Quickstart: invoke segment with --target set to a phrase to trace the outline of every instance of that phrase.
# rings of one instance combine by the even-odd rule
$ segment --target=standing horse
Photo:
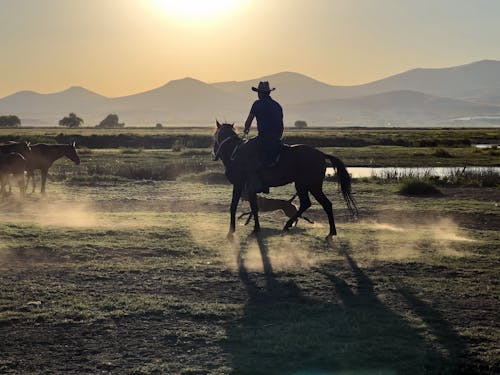
[[[28,175],[26,183],[26,187],[28,186],[30,177],[32,180],[32,192],[35,192],[35,187],[34,170],[40,169],[41,173],[41,193],[45,193],[45,189],[47,174],[50,167],[52,166],[53,162],[64,156],[65,156],[78,165],[80,164],[80,159],[76,151],[75,142],[71,144],[35,144],[31,145],[31,152],[27,159],[27,164],[26,168]]]
[[[279,161],[276,166],[262,169],[260,175],[265,185],[274,187],[281,186],[294,182],[300,202],[299,210],[285,224],[283,231],[288,231],[293,224],[311,205],[309,194],[310,192],[321,205],[328,216],[329,224],[329,233],[326,239],[330,239],[337,234],[336,230],[331,202],[324,193],[322,188],[328,159],[337,171],[337,176],[343,197],[349,209],[353,215],[357,214],[357,207],[351,192],[351,178],[342,161],[334,156],[326,154],[312,147],[305,145],[293,145],[283,150]],[[237,168],[238,155],[245,146],[234,130],[232,124],[221,124],[217,122],[217,127],[214,137],[213,160],[221,159],[226,169],[226,174],[233,185],[232,200],[230,210],[230,225],[228,237],[231,238],[235,230],[235,219],[237,207],[242,193],[245,187],[246,174],[244,170],[233,171]],[[260,231],[256,191],[248,191],[248,197],[254,220],[254,234]]]
[[[0,153],[3,154],[18,153],[22,155],[26,158],[29,154],[31,150],[30,147],[30,143],[28,142],[21,142],[9,141],[9,142],[2,144],[0,144]]]
[[[3,157],[4,161],[3,163],[14,163],[16,158],[18,159],[20,158],[11,156],[10,158],[5,159],[5,156],[14,153],[21,155],[25,159],[28,157],[31,151],[29,142],[22,142],[10,141],[6,143],[0,144],[0,156]],[[9,179],[9,175],[12,173],[16,176],[19,182],[21,178],[20,174],[16,172],[5,172],[1,174],[2,184],[1,190],[5,195],[5,185],[9,184],[9,194],[11,191],[11,187]],[[20,165],[23,161],[17,160],[17,165]],[[25,189],[22,190],[22,195],[24,195]],[[23,173],[22,179],[24,182],[24,171]],[[14,171],[16,168],[14,165],[13,167]]]
[[[0,194],[4,197],[7,193],[5,187],[8,182],[10,174],[12,174],[16,177],[20,191],[21,198],[25,193],[26,187],[24,181],[24,174],[26,167],[26,160],[24,156],[19,153],[12,152],[8,154],[0,153],[0,186],[1,184]]]

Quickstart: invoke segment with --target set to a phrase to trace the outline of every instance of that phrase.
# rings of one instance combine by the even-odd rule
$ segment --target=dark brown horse
[[[3,154],[18,153],[22,155],[26,158],[30,152],[31,151],[29,142],[21,142],[9,141],[9,142],[2,144],[0,144],[0,153]]]
[[[337,234],[336,230],[331,202],[324,193],[322,188],[328,159],[336,171],[343,197],[349,209],[353,215],[357,214],[357,208],[351,192],[351,178],[342,161],[334,156],[326,154],[312,147],[305,145],[294,145],[282,151],[280,159],[276,166],[262,169],[260,175],[265,184],[272,187],[282,186],[294,182],[300,202],[300,207],[296,214],[286,222],[283,231],[287,231],[292,225],[311,205],[309,194],[310,192],[324,209],[328,217],[330,230],[327,239]],[[230,210],[230,225],[228,237],[232,237],[235,230],[235,217],[238,204],[245,185],[246,175],[245,170],[234,171],[239,164],[245,165],[246,160],[238,164],[238,158],[244,158],[244,143],[235,132],[232,124],[221,124],[217,122],[217,127],[214,137],[213,160],[221,159],[226,169],[226,175],[233,185],[232,200]],[[260,231],[257,200],[255,191],[248,191],[250,206],[254,219],[254,233]]]
[[[26,167],[26,160],[24,156],[19,153],[12,152],[8,154],[0,153],[0,186],[1,184],[0,194],[4,197],[7,193],[5,186],[9,183],[10,188],[9,177],[11,174],[15,176],[19,187],[21,196],[23,197],[25,193],[26,187],[24,181],[24,174]]]
[[[32,192],[35,192],[35,186],[34,171],[38,169],[41,171],[41,193],[45,193],[45,189],[47,174],[49,169],[55,161],[64,156],[65,156],[75,163],[76,165],[80,164],[80,159],[76,151],[75,144],[74,142],[71,144],[36,144],[30,145],[31,149],[31,152],[27,158],[27,164],[26,169],[28,173],[26,184],[28,186],[30,177],[32,180]]]

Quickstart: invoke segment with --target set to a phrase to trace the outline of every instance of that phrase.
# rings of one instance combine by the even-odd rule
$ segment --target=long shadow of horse
[[[322,374],[454,374],[460,371],[457,360],[465,349],[459,344],[447,345],[451,342],[461,342],[453,331],[430,306],[422,302],[407,288],[400,290],[416,314],[425,314],[429,319],[423,321],[430,324],[438,322],[434,331],[438,340],[444,337],[444,350],[440,350],[425,338],[424,329],[414,325],[394,312],[377,297],[374,283],[352,258],[349,243],[342,243],[340,250],[345,257],[345,265],[333,264],[323,266],[315,272],[309,269],[300,282],[307,286],[302,290],[294,281],[286,280],[290,276],[296,278],[300,276],[274,272],[268,247],[262,238],[255,239],[262,255],[263,273],[250,273],[246,267],[244,259],[249,243],[243,243],[238,258],[239,276],[247,292],[248,298],[242,319],[228,328],[227,350],[232,359],[234,374]],[[345,274],[345,280],[335,273]]]

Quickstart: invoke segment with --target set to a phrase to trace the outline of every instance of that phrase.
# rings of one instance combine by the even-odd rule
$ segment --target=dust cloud
[[[0,221],[14,223],[28,223],[40,226],[49,226],[72,227],[78,228],[83,227],[91,227],[98,224],[97,216],[89,203],[84,201],[72,202],[68,199],[58,199],[54,201],[43,198],[37,199],[27,199],[23,201],[12,201],[5,203],[2,208],[3,213]]]
[[[461,243],[476,241],[465,235],[464,230],[452,219],[447,217],[429,220],[424,223],[416,223],[409,219],[402,220],[398,217],[397,224],[388,220],[388,218],[383,218],[387,221],[372,220],[360,223],[369,230],[373,235],[373,239],[376,244],[374,254],[374,258],[382,260],[409,260],[429,255],[461,257],[470,255],[468,252],[462,249]]]
[[[326,255],[311,244],[307,243],[302,236],[287,235],[283,236],[276,234],[266,236],[264,228],[259,241],[253,236],[249,235],[251,228],[238,225],[232,240],[225,239],[229,225],[227,214],[216,215],[212,214],[195,214],[190,218],[188,226],[193,240],[199,245],[212,250],[218,255],[220,261],[229,269],[237,270],[241,260],[248,271],[260,272],[264,270],[263,259],[267,258],[273,269],[281,271],[286,270],[307,269],[318,265],[326,259]]]

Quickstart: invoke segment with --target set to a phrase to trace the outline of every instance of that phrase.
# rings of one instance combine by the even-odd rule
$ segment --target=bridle
[[[228,136],[221,141],[218,140],[219,131],[218,129],[214,135],[214,139],[215,145],[217,148],[215,152],[212,149],[212,160],[215,161],[219,160],[220,156],[220,153],[223,145],[230,140],[236,138],[240,139],[239,138],[237,134],[232,134]],[[234,160],[235,156],[240,144],[239,144],[237,145],[236,145],[232,152],[230,160]]]

